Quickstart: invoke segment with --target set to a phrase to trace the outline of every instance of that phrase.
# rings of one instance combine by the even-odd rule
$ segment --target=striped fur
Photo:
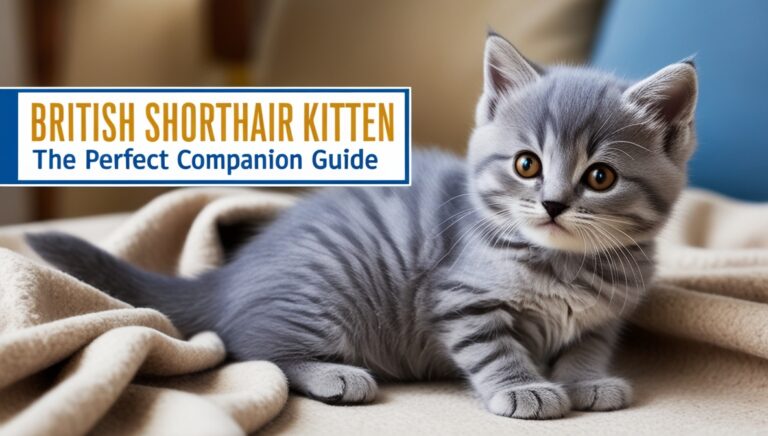
[[[627,406],[632,391],[627,383],[608,373],[609,359],[624,316],[636,308],[653,273],[654,238],[684,184],[685,164],[693,145],[692,112],[665,110],[665,82],[631,86],[601,73],[571,68],[542,69],[530,64],[499,36],[490,35],[486,51],[486,88],[479,104],[467,161],[434,151],[415,154],[412,188],[337,188],[318,191],[291,208],[239,250],[229,263],[194,280],[174,279],[139,270],[76,238],[59,234],[30,235],[30,244],[48,261],[127,302],[164,311],[187,335],[206,328],[220,333],[235,360],[268,359],[282,367],[295,391],[333,404],[373,401],[378,380],[422,380],[459,377],[467,379],[490,412],[523,419],[562,417],[569,409],[609,410]],[[603,193],[589,192],[580,180],[585,167],[596,161],[610,162],[619,174],[616,186]],[[518,177],[512,168],[514,156],[523,149],[537,153],[543,165],[542,176],[531,180]],[[543,231],[539,225],[547,216],[540,202],[553,198],[571,205],[558,221],[567,232]],[[653,96],[643,93],[643,86],[652,88]]]

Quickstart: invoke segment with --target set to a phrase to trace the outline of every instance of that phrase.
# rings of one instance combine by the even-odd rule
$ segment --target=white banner
[[[49,185],[65,184],[104,185],[136,184],[147,185],[227,184],[246,185],[304,185],[347,184],[410,185],[410,88],[316,88],[124,89],[70,89],[21,90],[18,95],[18,181]]]

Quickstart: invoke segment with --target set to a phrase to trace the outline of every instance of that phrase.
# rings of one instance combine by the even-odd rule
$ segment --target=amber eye
[[[585,182],[590,188],[596,191],[604,191],[611,187],[615,182],[616,178],[616,174],[609,166],[602,164],[595,164],[589,168],[585,174]]]
[[[531,178],[537,176],[541,170],[541,164],[538,158],[533,153],[525,152],[517,156],[515,163],[515,170],[522,178]]]

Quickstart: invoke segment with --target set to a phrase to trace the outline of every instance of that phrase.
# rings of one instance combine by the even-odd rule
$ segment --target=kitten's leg
[[[553,365],[552,379],[564,384],[575,410],[608,411],[627,407],[631,403],[632,391],[631,386],[623,379],[609,375],[609,365],[618,332],[618,326],[613,325],[603,327],[586,335],[578,342],[567,348]]]
[[[313,361],[305,361],[280,365],[289,381],[290,388],[309,397],[328,403],[366,403],[374,400],[378,389],[375,381],[368,371],[358,367],[341,364]]]
[[[527,351],[511,334],[510,315],[501,310],[467,306],[467,308],[448,313],[438,319],[438,327],[443,330],[442,341],[450,352],[455,362],[465,373],[485,404],[488,410],[495,414],[510,417],[528,419],[545,419],[563,417],[570,409],[569,399],[562,387],[543,378],[529,357]]]

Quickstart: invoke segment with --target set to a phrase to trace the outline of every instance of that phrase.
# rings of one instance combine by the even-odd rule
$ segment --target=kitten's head
[[[484,90],[476,111],[476,127],[471,137],[469,152],[471,192],[488,219],[505,232],[516,229],[534,244],[554,249],[574,251],[592,251],[637,243],[653,238],[665,222],[686,181],[686,164],[695,147],[694,112],[697,95],[697,78],[693,63],[686,61],[668,66],[634,85],[607,74],[584,68],[564,67],[541,68],[528,61],[508,41],[492,33],[486,41],[484,65]]]

